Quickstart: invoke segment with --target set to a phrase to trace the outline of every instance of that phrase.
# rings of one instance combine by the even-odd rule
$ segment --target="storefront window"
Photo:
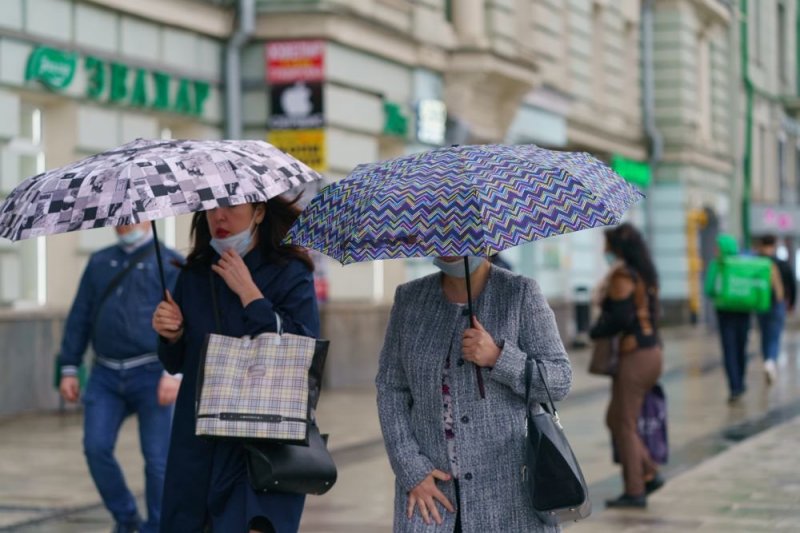
[[[0,304],[7,306],[22,307],[42,305],[46,302],[46,243],[44,237],[12,243],[4,239],[0,240]],[[37,107],[23,103],[20,107],[20,125],[17,134],[3,149],[3,157],[8,160],[3,169],[2,192],[3,199],[21,180],[45,171],[45,157],[42,142],[42,111]]]

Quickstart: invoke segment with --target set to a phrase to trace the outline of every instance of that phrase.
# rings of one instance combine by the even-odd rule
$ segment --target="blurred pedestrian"
[[[59,359],[61,373],[60,392],[65,401],[76,402],[79,396],[78,369],[90,341],[96,356],[84,397],[84,450],[91,475],[105,505],[115,520],[115,532],[141,531],[147,533],[158,531],[172,411],[180,380],[166,374],[156,353],[158,339],[150,324],[150,316],[163,296],[150,222],[115,227],[119,243],[92,254],[83,274],[78,291],[66,321]],[[130,414],[137,414],[141,448],[145,463],[147,521],[142,523],[134,496],[129,490],[114,451],[120,426]],[[182,259],[178,254],[162,245],[165,274],[169,287],[174,284],[178,271],[170,262]]]
[[[705,292],[713,298],[717,314],[717,321],[723,353],[723,359],[729,387],[729,403],[736,403],[746,391],[747,344],[752,313],[759,301],[764,301],[768,307],[770,303],[758,296],[759,292],[767,299],[771,297],[767,291],[773,291],[778,302],[783,300],[783,287],[777,266],[761,258],[739,256],[739,248],[735,237],[721,233],[717,238],[717,257],[709,263],[706,275]]]
[[[434,264],[443,271],[400,286],[397,290],[380,359],[376,385],[380,421],[389,459],[396,477],[393,532],[429,532],[557,531],[537,520],[520,475],[520,467],[525,461],[525,366],[528,356],[542,361],[554,401],[565,397],[572,383],[571,368],[551,310],[536,282],[492,265],[485,258],[469,257],[475,314],[474,323],[469,324],[464,258],[437,258]],[[531,394],[533,407],[547,400],[541,379],[534,373]],[[476,369],[482,378],[476,381]]]
[[[158,354],[169,372],[183,372],[184,377],[177,401],[166,478],[161,530],[165,533],[184,531],[203,532],[209,525],[214,532],[263,532],[294,533],[298,530],[306,495],[274,492],[256,492],[248,482],[243,443],[235,439],[210,439],[195,436],[195,400],[200,358],[207,335],[214,332],[237,337],[277,331],[279,314],[283,332],[318,338],[320,325],[313,278],[313,264],[305,250],[280,243],[299,212],[295,202],[276,197],[267,202],[216,208],[195,214],[192,223],[193,247],[181,272],[173,296],[161,303],[152,318],[153,326],[162,337]],[[215,306],[219,312],[222,332],[216,327]]]
[[[604,285],[600,315],[589,334],[594,340],[618,337],[618,358],[616,370],[612,377],[611,399],[607,411],[606,422],[619,455],[624,483],[624,493],[615,499],[606,502],[608,507],[646,508],[647,495],[663,486],[663,480],[658,471],[658,467],[638,432],[638,421],[646,394],[656,385],[662,371],[662,350],[658,327],[658,276],[647,246],[640,232],[628,222],[605,231],[606,245],[606,257],[612,268]]]
[[[765,375],[768,384],[772,384],[777,376],[777,367],[776,362],[779,354],[781,337],[785,324],[787,313],[791,313],[795,306],[797,287],[795,275],[791,266],[787,261],[778,258],[776,254],[776,236],[768,235],[760,238],[758,242],[757,250],[759,254],[772,260],[778,270],[783,290],[783,298],[779,299],[777,291],[773,288],[771,295],[771,306],[768,311],[757,315],[761,336],[761,344]]]

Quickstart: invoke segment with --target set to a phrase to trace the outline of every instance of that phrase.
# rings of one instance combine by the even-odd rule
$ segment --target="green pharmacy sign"
[[[134,68],[119,62],[105,60],[87,55],[83,60],[83,71],[86,76],[86,95],[89,99],[134,107],[175,112],[187,115],[202,116],[210,90],[210,83],[181,78],[173,81],[173,77],[166,73],[139,68]],[[73,81],[80,62],[78,54],[41,46],[33,51],[29,58],[26,71],[26,80],[39,82],[49,89],[55,91],[62,91],[67,89]]]
[[[78,55],[46,47],[39,47],[33,51],[28,60],[26,72],[26,80],[37,80],[50,89],[55,90],[65,90],[72,82],[76,71]]]
[[[619,155],[613,155],[611,163],[612,169],[623,178],[629,182],[641,188],[645,188],[649,186],[652,180],[652,176],[650,167],[648,163],[629,159]]]

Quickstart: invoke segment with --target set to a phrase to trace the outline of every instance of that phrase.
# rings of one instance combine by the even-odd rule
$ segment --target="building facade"
[[[71,0],[11,0],[0,2],[0,127],[0,194],[7,194],[21,179],[138,138],[220,138],[222,129],[221,84],[222,39],[229,35],[232,15],[213,6],[193,5],[198,16],[187,20],[179,2],[137,1],[84,2]],[[95,230],[14,243],[0,239],[0,302],[16,307],[43,306],[65,308],[70,303],[89,252],[114,241],[112,230]],[[188,238],[188,220],[162,222],[162,231],[167,243],[185,248]]]
[[[212,5],[154,0],[112,0],[95,2],[68,0],[5,0],[0,3],[0,197],[4,197],[21,179],[138,138],[214,138],[222,136],[222,47],[232,25],[232,13]],[[112,229],[97,229],[13,243],[0,239],[0,335],[3,339],[0,358],[4,371],[0,379],[0,416],[28,410],[55,408],[58,404],[58,393],[52,388],[54,356],[58,349],[65,313],[74,296],[81,274],[90,252],[115,241]],[[161,235],[166,242],[185,250],[189,236],[187,217],[160,222]]]
[[[744,21],[739,34],[742,57],[742,78],[744,109],[742,120],[742,151],[749,159],[748,172],[743,172],[742,234],[755,237],[765,234],[775,234],[781,239],[779,252],[796,266],[800,239],[800,119],[797,42],[798,14],[797,2],[782,0],[770,0],[759,2],[750,1],[742,3]]]
[[[702,308],[701,285],[703,266],[714,254],[713,238],[702,238],[708,233],[734,224],[739,211],[736,190],[740,180],[740,160],[737,134],[741,110],[739,69],[735,43],[738,15],[726,2],[707,0],[661,0],[654,2],[653,52],[654,90],[654,122],[663,143],[662,153],[655,167],[654,184],[651,190],[653,253],[660,272],[662,296],[667,316],[679,322],[700,314]]]
[[[269,139],[276,98],[263,98],[270,90],[269,59],[264,59],[271,42],[321,41],[324,51],[323,109],[325,165],[320,169],[332,180],[347,174],[356,164],[452,143],[534,143],[551,148],[589,151],[609,163],[616,157],[645,162],[647,153],[641,122],[639,67],[639,1],[616,2],[593,0],[549,1],[476,0],[407,2],[388,0],[325,0],[297,2],[263,0],[259,2],[258,22],[252,39],[245,51],[246,130],[248,137]],[[576,288],[594,285],[598,268],[603,268],[601,233],[593,231],[522,246],[504,253],[517,271],[539,278],[554,306],[570,300]],[[326,266],[332,300],[391,301],[396,284],[432,270],[425,261],[390,261],[343,267],[331,263]],[[392,129],[392,114],[406,122],[407,128]],[[444,113],[433,120],[424,110],[441,109]],[[440,132],[438,136],[419,135],[430,126]]]

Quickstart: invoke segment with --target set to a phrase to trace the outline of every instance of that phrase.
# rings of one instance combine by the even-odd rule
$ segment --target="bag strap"
[[[545,409],[550,411],[554,415],[558,414],[548,387],[546,379],[541,367],[542,363],[539,359],[527,358],[526,361],[526,408],[530,403],[530,393],[534,364],[536,365],[540,378],[544,386],[548,399],[549,405],[544,403],[541,404]]]
[[[107,286],[99,299],[92,318],[92,324],[95,325],[98,317],[103,306],[109,297],[117,288],[128,273],[135,267],[137,263],[149,257],[155,250],[155,245],[144,245],[143,249],[130,258],[128,266],[114,276]]]
[[[213,309],[216,328],[216,333],[221,334],[222,332],[220,315],[217,297],[216,285],[212,270],[209,270],[209,277],[211,292],[212,305]]]

